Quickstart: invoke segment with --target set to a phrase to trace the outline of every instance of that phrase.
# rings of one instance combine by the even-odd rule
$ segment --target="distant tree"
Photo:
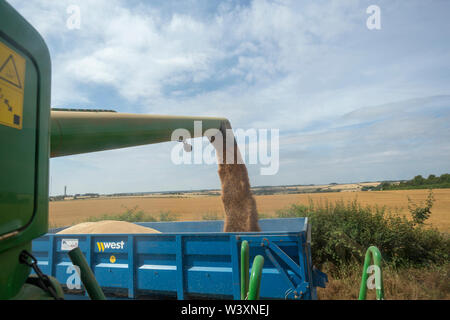
[[[443,174],[437,179],[439,179],[439,183],[450,183],[450,174]]]
[[[424,184],[425,180],[421,175],[418,175],[413,178],[412,183],[414,185],[420,185]]]
[[[438,179],[434,174],[430,174],[427,179],[428,184],[438,183]]]
[[[391,184],[388,182],[382,182],[377,188],[377,189],[382,190],[387,190],[391,188]]]

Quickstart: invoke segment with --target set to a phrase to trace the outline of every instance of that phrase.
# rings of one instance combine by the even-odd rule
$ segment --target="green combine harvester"
[[[178,128],[188,129],[194,139],[194,121],[202,121],[202,130],[219,129],[229,123],[223,118],[124,114],[100,110],[85,110],[51,111],[51,61],[48,48],[39,33],[14,9],[5,0],[0,0],[0,167],[3,171],[1,175],[0,190],[0,299],[51,299],[64,296],[61,286],[54,278],[46,276],[39,272],[36,261],[31,255],[32,240],[48,233],[49,166],[49,158],[105,150],[171,141],[171,133]],[[32,267],[37,274],[30,276]]]

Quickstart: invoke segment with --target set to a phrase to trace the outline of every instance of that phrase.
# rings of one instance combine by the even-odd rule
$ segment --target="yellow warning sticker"
[[[26,60],[19,54],[0,42],[0,125],[4,125],[18,129],[22,129],[23,117],[23,106],[24,92],[25,76]]]

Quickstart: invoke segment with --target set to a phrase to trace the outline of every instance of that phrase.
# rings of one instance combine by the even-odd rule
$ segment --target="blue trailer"
[[[64,285],[67,293],[79,293],[79,278],[67,252],[78,245],[84,254],[98,282],[107,296],[111,293],[133,299],[145,296],[161,298],[194,299],[198,298],[219,299],[240,299],[240,249],[242,241],[246,240],[250,247],[250,265],[256,255],[262,255],[265,259],[261,282],[260,299],[317,299],[316,286],[325,287],[327,276],[312,266],[310,245],[311,237],[310,225],[307,218],[292,218],[288,219],[260,219],[261,232],[222,233],[223,221],[146,222],[137,224],[155,229],[161,232],[157,234],[56,234],[60,229],[54,229],[45,235],[34,240],[32,244],[33,255],[37,258],[39,266],[44,273],[56,277],[60,283]]]

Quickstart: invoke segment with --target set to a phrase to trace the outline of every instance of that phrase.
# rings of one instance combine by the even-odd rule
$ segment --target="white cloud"
[[[450,44],[442,41],[450,35],[444,1],[432,7],[417,1],[400,2],[380,1],[382,28],[378,32],[366,29],[366,9],[369,4],[364,1],[284,1],[255,0],[246,5],[230,1],[218,3],[191,1],[175,6],[168,1],[159,3],[113,0],[76,0],[81,9],[81,30],[66,29],[67,7],[73,1],[11,0],[12,4],[42,33],[50,48],[53,64],[52,98],[54,105],[88,104],[108,108],[105,102],[114,93],[120,100],[114,107],[119,111],[189,115],[211,115],[228,117],[234,128],[279,128],[282,142],[281,163],[293,163],[293,168],[286,165],[276,177],[255,177],[265,184],[285,182],[296,176],[285,173],[287,169],[304,173],[291,159],[300,156],[318,164],[327,164],[332,155],[337,162],[350,163],[356,158],[352,155],[345,159],[344,154],[362,152],[382,166],[383,158],[388,169],[390,159],[402,156],[404,148],[395,142],[407,143],[407,137],[436,139],[445,135],[442,115],[437,117],[416,118],[423,105],[414,104],[414,109],[404,103],[389,105],[392,101],[405,101],[412,98],[445,95],[450,93],[448,49]],[[105,153],[105,157],[118,157],[114,168],[120,168],[120,158],[141,159],[145,155],[136,148],[125,152]],[[334,177],[333,171],[301,162],[308,170],[322,171],[321,177]],[[370,134],[358,128],[344,130],[343,126],[362,125],[370,126]],[[303,145],[321,145],[327,158]],[[89,161],[106,160],[100,153],[81,157]],[[136,171],[128,171],[129,177],[149,177],[150,173],[142,176]],[[362,137],[367,145],[356,144],[352,142]],[[377,119],[380,123],[369,125],[366,119]],[[446,154],[435,153],[440,162]],[[79,165],[73,157],[67,164]],[[419,147],[426,151],[430,147],[423,143]],[[286,142],[295,140],[299,143],[291,145]],[[414,172],[414,164],[409,164],[410,171]],[[376,106],[362,110],[361,106]],[[348,167],[342,174],[353,171]]]
[[[291,1],[272,2],[263,0],[253,1],[249,7],[233,6],[226,9],[224,4],[212,19],[205,18],[201,19],[174,12],[166,19],[162,19],[161,11],[156,8],[128,7],[125,1],[79,1],[82,22],[80,30],[68,30],[65,26],[67,1],[32,1],[16,4],[18,8],[48,40],[57,44],[53,58],[59,61],[53,74],[64,74],[67,79],[62,81],[87,85],[96,84],[109,85],[132,103],[142,97],[151,100],[164,97],[163,87],[173,85],[189,85],[191,81],[197,82],[224,77],[218,71],[218,66],[226,60],[235,58],[237,62],[228,72],[242,75],[242,79],[237,79],[237,84],[262,89],[254,83],[267,83],[277,77],[278,73],[298,71],[311,61],[313,56],[324,52],[326,48],[316,47],[311,42],[331,40],[349,30],[354,22],[353,17],[342,18],[349,6],[355,8],[354,3],[342,4],[335,2],[319,7],[312,2],[304,10]],[[67,95],[67,104],[74,100],[73,95]],[[61,86],[73,88],[74,84]]]

